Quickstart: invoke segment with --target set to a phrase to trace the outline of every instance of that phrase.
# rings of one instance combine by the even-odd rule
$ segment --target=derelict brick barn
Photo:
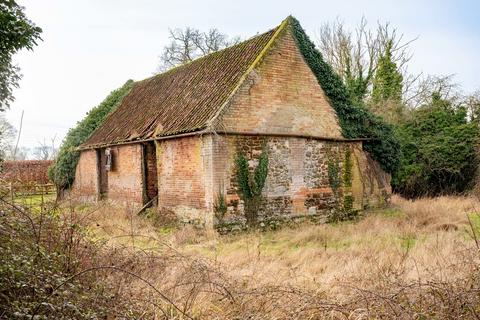
[[[117,203],[142,205],[158,197],[158,209],[173,211],[183,219],[212,222],[214,204],[218,194],[224,194],[228,207],[227,217],[241,217],[244,211],[236,180],[236,155],[241,151],[249,161],[249,166],[255,167],[262,150],[266,148],[269,160],[267,180],[262,193],[264,200],[259,211],[261,216],[327,216],[336,204],[329,169],[334,162],[341,169],[349,158],[352,182],[341,191],[350,194],[355,210],[383,203],[390,192],[388,175],[362,149],[362,141],[343,138],[336,114],[300,51],[288,17],[279,27],[241,43],[137,83],[116,109],[82,146],[72,194],[89,200],[106,199]]]

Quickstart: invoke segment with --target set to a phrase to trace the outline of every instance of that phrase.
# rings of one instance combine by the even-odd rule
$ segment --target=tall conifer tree
[[[388,102],[401,102],[403,76],[399,71],[395,62],[392,61],[392,43],[389,42],[384,53],[379,59],[378,67],[373,81],[372,96],[372,102],[376,104]]]

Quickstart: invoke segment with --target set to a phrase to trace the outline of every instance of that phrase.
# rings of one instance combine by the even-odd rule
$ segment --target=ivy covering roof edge
[[[291,27],[299,49],[303,56],[329,100],[330,103],[337,113],[344,138],[370,138],[373,140],[364,142],[364,149],[370,153],[373,159],[379,162],[383,169],[391,174],[398,168],[400,156],[400,145],[395,133],[393,126],[387,123],[381,118],[373,114],[362,106],[356,106],[352,101],[345,86],[340,77],[327,62],[325,62],[321,53],[310,39],[296,18],[290,15],[287,19]]]
[[[69,130],[61,145],[56,159],[54,163],[49,169],[49,177],[56,185],[59,190],[64,190],[70,188],[74,181],[76,168],[80,156],[80,152],[77,148],[88,139],[95,129],[103,123],[108,114],[115,110],[122,100],[131,90],[135,83],[133,80],[128,80],[123,86],[113,91],[97,106],[91,109],[82,120],[77,123],[74,127]]]

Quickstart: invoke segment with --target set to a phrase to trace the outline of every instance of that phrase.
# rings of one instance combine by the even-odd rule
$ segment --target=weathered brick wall
[[[143,203],[142,161],[142,151],[140,143],[130,145],[111,147],[112,159],[112,163],[111,170],[107,172],[107,183],[105,199],[114,203],[131,207],[140,207]],[[77,166],[75,179],[71,191],[71,195],[76,198],[86,201],[96,201],[99,197],[99,185],[97,150],[85,150],[81,152],[79,161]]]
[[[204,138],[195,136],[182,138],[159,141],[157,144],[158,174],[158,189],[159,191],[158,204],[160,211],[167,209],[173,211],[182,219],[196,219],[205,220],[205,213],[208,208],[206,198],[206,190],[205,186],[207,177],[205,168],[209,155],[209,149],[204,142]]]
[[[96,150],[85,150],[80,153],[79,161],[76,168],[76,172],[75,179],[73,185],[71,189],[71,195],[76,198],[82,199],[88,201],[96,201],[98,194],[98,180],[97,159]]]
[[[142,150],[140,144],[132,144],[130,145],[117,146],[111,148],[112,156],[112,167],[110,171],[108,171],[108,186],[107,197],[110,201],[124,205],[135,206],[141,206],[143,202],[142,162]]]
[[[239,194],[236,175],[235,159],[239,152],[243,153],[247,159],[252,173],[258,163],[258,159],[263,149],[267,149],[269,160],[269,171],[263,193],[264,200],[258,212],[260,218],[268,218],[274,216],[284,217],[302,215],[319,215],[323,221],[336,210],[343,200],[344,195],[351,195],[353,199],[353,209],[358,210],[377,205],[386,200],[390,191],[388,177],[363,151],[361,147],[361,142],[337,142],[291,137],[228,136],[216,136],[214,140],[213,152],[214,188],[225,195],[229,208],[226,220],[243,219],[244,214],[243,203]],[[347,149],[350,154],[351,186],[340,186],[335,195],[330,183],[329,166],[335,164],[339,166],[338,178],[342,181]]]
[[[304,60],[296,45],[289,28],[277,41],[261,63],[249,76],[246,82],[235,95],[219,122],[218,129],[219,133],[224,129],[228,131],[270,133],[290,133],[326,137],[341,137],[341,132],[335,112],[329,104],[324,93],[310,69]]]
[[[46,184],[51,182],[48,177],[48,168],[52,165],[53,161],[51,160],[18,160],[14,161],[5,161],[1,164],[0,179],[5,182],[9,182],[29,184]]]

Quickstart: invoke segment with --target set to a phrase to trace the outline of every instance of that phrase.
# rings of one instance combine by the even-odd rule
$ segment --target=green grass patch
[[[413,248],[417,242],[417,238],[415,234],[405,234],[398,237],[399,242],[402,249],[409,250]]]
[[[163,236],[172,234],[174,231],[178,229],[177,227],[173,226],[164,226],[159,228],[155,230],[157,230],[158,234]]]
[[[15,204],[21,206],[26,207],[34,211],[41,211],[43,205],[44,207],[47,203],[55,201],[56,197],[56,196],[53,192],[52,194],[40,195],[19,195],[15,196],[14,201]]]
[[[391,218],[402,217],[404,216],[404,212],[401,209],[397,208],[389,208],[385,209],[379,210],[378,214],[382,215],[383,216]]]
[[[465,231],[467,234],[467,238],[471,240],[473,236],[472,231],[474,232],[477,239],[480,239],[480,212],[471,212],[467,214],[467,216],[470,222],[470,224],[465,227]]]

